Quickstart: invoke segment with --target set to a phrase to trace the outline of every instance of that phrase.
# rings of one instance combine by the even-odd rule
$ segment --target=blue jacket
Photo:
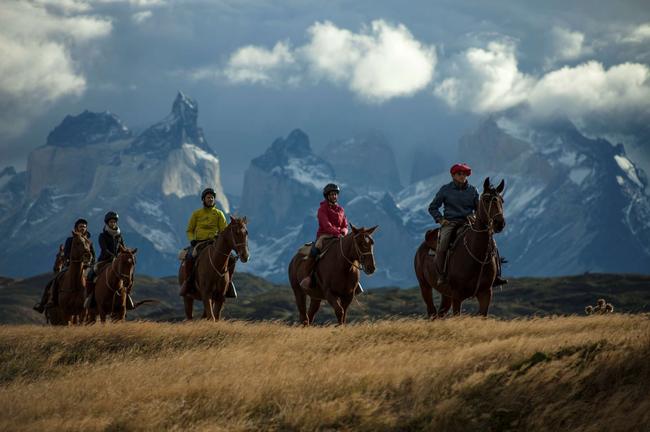
[[[439,210],[442,205],[444,206],[444,219],[451,221],[463,221],[477,209],[479,196],[477,189],[468,183],[460,187],[453,181],[442,186],[429,206],[428,211],[438,224],[443,218],[443,216]]]

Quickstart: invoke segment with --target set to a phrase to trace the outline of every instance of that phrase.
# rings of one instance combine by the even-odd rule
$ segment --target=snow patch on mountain
[[[170,254],[176,253],[177,245],[174,236],[170,231],[165,231],[151,227],[147,224],[136,221],[133,217],[127,215],[126,220],[131,228],[146,239],[150,241],[154,248],[161,253]]]
[[[637,175],[636,169],[633,163],[628,159],[624,156],[620,155],[614,155],[614,158],[617,164],[620,168],[627,176],[630,180],[643,189],[644,186]]]

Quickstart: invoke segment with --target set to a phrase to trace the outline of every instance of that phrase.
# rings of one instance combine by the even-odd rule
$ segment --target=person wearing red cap
[[[473,215],[478,207],[479,194],[476,188],[469,183],[467,178],[471,175],[471,169],[466,163],[459,163],[452,166],[450,172],[453,181],[442,186],[429,206],[428,211],[441,228],[436,250],[436,264],[438,275],[437,286],[447,283],[446,272],[446,256],[453,233],[466,222],[467,217]],[[508,283],[498,275],[493,286]],[[444,217],[439,210],[444,204]]]

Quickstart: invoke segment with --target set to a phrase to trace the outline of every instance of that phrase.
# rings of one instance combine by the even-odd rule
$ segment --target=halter
[[[354,267],[365,272],[365,267],[361,260],[364,255],[373,255],[372,251],[366,252],[362,252],[354,239],[360,235],[359,233],[352,235],[353,243],[357,257],[355,261],[359,263],[359,265],[355,264],[355,262],[347,258],[344,252],[342,243],[343,241],[343,237],[339,237],[339,242],[341,255],[343,256],[346,261]]]
[[[232,239],[233,246],[229,249],[227,253],[222,252],[217,249],[217,253],[218,253],[229,258],[230,256],[230,252],[234,250],[235,252],[235,256],[239,259],[239,253],[237,249],[239,246],[247,244],[246,241],[238,243],[236,241],[233,229],[231,228],[230,232]],[[208,258],[211,266],[214,271],[222,278],[226,275],[227,271],[227,267],[228,259],[225,260],[224,265],[224,273],[220,272],[218,268],[215,265],[212,259],[212,255],[209,249],[208,251]],[[210,249],[216,246],[215,241],[214,241],[206,248]],[[230,224],[229,227],[232,227]]]
[[[117,261],[117,257],[111,264],[109,268],[105,273],[105,281],[108,288],[118,295],[120,295],[117,290],[112,288],[109,282],[108,275],[109,277],[109,272],[117,276],[118,280],[122,282],[123,286],[130,282],[132,275],[132,273],[127,274],[119,272],[119,273],[114,269],[114,265]]]

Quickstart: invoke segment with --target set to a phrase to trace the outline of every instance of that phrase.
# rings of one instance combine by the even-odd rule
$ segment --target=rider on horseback
[[[119,215],[115,211],[110,211],[105,214],[104,219],[105,226],[98,239],[100,247],[100,255],[97,264],[92,267],[87,277],[87,294],[86,303],[89,304],[93,297],[96,276],[117,257],[120,247],[126,248],[118,223],[119,219]],[[127,309],[134,309],[134,304],[130,295],[127,295]]]
[[[52,283],[60,273],[66,270],[70,263],[70,253],[71,251],[73,238],[71,236],[66,239],[64,250],[64,262],[63,267],[51,281],[46,285],[40,302],[33,306],[34,310],[42,314],[46,307],[54,306],[54,300],[55,294],[53,289],[52,291]],[[88,239],[90,239],[91,235],[87,230],[88,223],[85,219],[81,218],[74,223],[74,231],[79,233]],[[90,246],[91,260],[86,265],[91,266],[95,263],[95,252],[91,241]]]
[[[185,270],[187,276],[181,288],[179,295],[184,296],[193,289],[194,279],[194,260],[199,254],[208,241],[212,240],[228,226],[224,213],[215,207],[216,192],[211,188],[206,188],[201,195],[201,199],[203,203],[203,207],[193,212],[189,220],[186,232],[191,245],[190,249],[185,256]],[[226,297],[235,297],[233,287],[229,286]]]
[[[435,255],[438,275],[437,285],[442,285],[447,282],[446,267],[446,259],[452,236],[478,208],[479,195],[477,189],[469,183],[467,179],[471,174],[471,169],[467,164],[461,163],[452,166],[450,170],[452,181],[442,186],[429,206],[428,211],[434,219],[440,226],[440,232]],[[494,282],[493,286],[506,284],[507,280],[500,278],[500,261],[497,265],[498,273]],[[440,213],[439,208],[444,204],[444,216]]]
[[[317,215],[319,226],[317,233],[317,239],[311,249],[309,255],[304,258],[304,265],[302,270],[303,278],[299,284],[304,290],[308,290],[311,284],[311,280],[317,257],[321,252],[324,240],[341,237],[346,235],[348,231],[348,222],[343,209],[338,203],[338,196],[340,192],[340,188],[336,184],[330,183],[325,186],[323,190],[323,195],[325,200],[321,202]]]

